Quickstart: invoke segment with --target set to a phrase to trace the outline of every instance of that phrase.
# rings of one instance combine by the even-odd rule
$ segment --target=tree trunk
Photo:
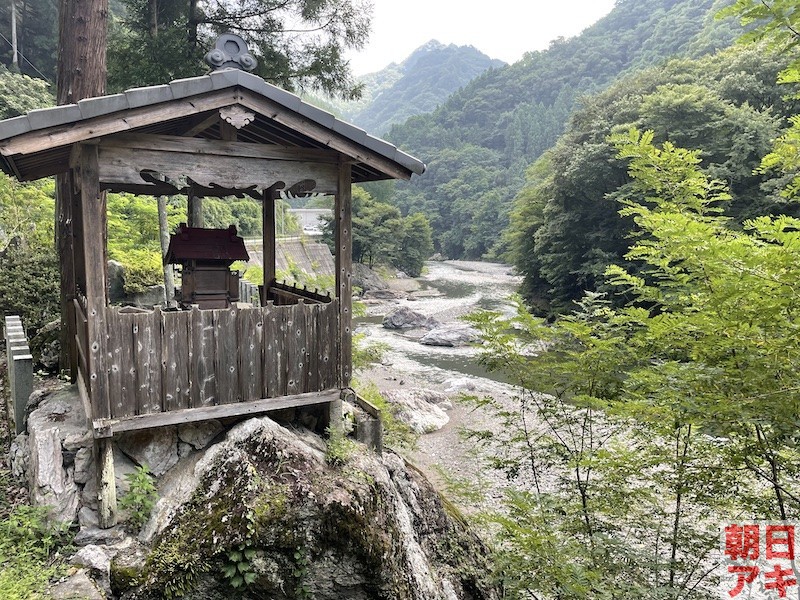
[[[59,105],[75,103],[83,98],[104,95],[106,83],[106,59],[108,0],[61,0],[59,8],[59,41],[57,79],[57,101]],[[56,213],[55,233],[61,276],[60,300],[61,304],[61,346],[60,369],[70,368],[74,380],[76,376],[75,349],[71,348],[75,333],[75,323],[71,308],[77,287],[74,259],[73,207],[73,191],[68,174],[56,176]],[[96,267],[106,269],[105,264]],[[106,230],[101,233],[105,240]]]

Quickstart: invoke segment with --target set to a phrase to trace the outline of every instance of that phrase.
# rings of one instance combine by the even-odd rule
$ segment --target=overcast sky
[[[348,54],[354,74],[360,75],[380,70],[392,62],[400,62],[417,48],[433,38],[444,44],[471,45],[491,57],[510,63],[520,59],[524,52],[546,48],[550,41],[560,36],[569,37],[576,35],[610,11],[615,0],[491,0],[479,2],[475,0],[371,0],[374,7],[370,39],[363,51]]]

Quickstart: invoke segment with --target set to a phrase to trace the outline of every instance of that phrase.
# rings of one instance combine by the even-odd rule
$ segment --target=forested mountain
[[[506,63],[491,58],[471,46],[443,45],[434,39],[416,50],[400,64],[393,63],[380,71],[358,78],[364,85],[364,94],[360,101],[338,107],[346,119],[374,134],[384,135],[393,124],[403,122],[412,116],[433,111],[454,92],[488,69],[502,67]]]
[[[729,187],[731,200],[716,207],[737,222],[763,214],[799,214],[798,206],[779,195],[787,176],[757,171],[761,159],[772,149],[772,143],[788,124],[788,117],[800,110],[800,100],[790,94],[793,88],[775,83],[779,72],[786,68],[789,58],[761,47],[736,47],[699,59],[679,59],[622,78],[601,94],[584,101],[571,119],[566,133],[527,171],[528,182],[515,201],[509,233],[505,238],[511,246],[510,257],[525,277],[523,291],[528,301],[542,312],[567,310],[588,290],[606,291],[603,274],[610,264],[620,264],[633,239],[634,224],[617,213],[623,206],[616,200],[632,198],[626,160],[618,159],[608,136],[634,128],[653,131],[657,142],[669,141],[679,147],[701,151],[701,167],[709,177],[720,180]]]
[[[734,20],[714,21],[713,14],[728,2],[717,0],[619,0],[609,14],[574,39],[554,41],[546,51],[528,53],[521,61],[502,69],[490,69],[457,92],[433,113],[414,117],[392,129],[387,138],[428,163],[429,171],[425,176],[396,186],[395,201],[404,213],[422,211],[432,220],[438,250],[450,258],[476,258],[502,252],[501,234],[506,227],[512,199],[523,185],[525,168],[556,142],[579,98],[604,89],[622,73],[657,64],[677,55],[699,56],[729,45],[740,30]]]

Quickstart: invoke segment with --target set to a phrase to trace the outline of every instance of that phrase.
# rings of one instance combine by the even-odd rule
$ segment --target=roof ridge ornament
[[[215,48],[207,53],[205,57],[205,62],[215,70],[219,70],[227,68],[233,68],[247,71],[251,71],[255,69],[257,65],[257,61],[250,52],[245,41],[237,34],[226,33],[219,36],[215,43]]]

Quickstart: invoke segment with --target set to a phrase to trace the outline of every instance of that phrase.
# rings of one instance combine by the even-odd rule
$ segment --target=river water
[[[411,280],[396,280],[391,283],[394,288],[408,291],[408,298],[384,301],[368,301],[366,317],[356,317],[356,331],[365,334],[368,342],[378,342],[385,345],[384,363],[390,364],[399,377],[408,377],[437,387],[459,377],[480,380],[503,381],[497,374],[489,373],[476,361],[479,348],[472,346],[454,348],[423,345],[419,343],[420,331],[406,332],[384,329],[381,324],[384,315],[398,307],[403,306],[444,323],[456,321],[461,317],[480,309],[499,311],[508,314],[514,310],[510,299],[522,280],[511,273],[511,267],[505,264],[462,261],[428,261],[422,277]]]

